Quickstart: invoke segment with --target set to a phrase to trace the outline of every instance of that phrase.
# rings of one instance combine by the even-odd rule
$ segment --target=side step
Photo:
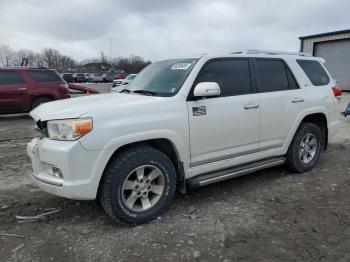
[[[286,157],[276,157],[267,159],[231,168],[213,172],[207,174],[201,175],[191,178],[187,180],[187,188],[192,189],[218,182],[233,178],[271,167],[282,165],[286,161]]]

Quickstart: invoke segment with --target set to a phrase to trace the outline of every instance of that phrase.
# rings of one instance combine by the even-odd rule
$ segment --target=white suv
[[[37,126],[47,137],[43,139],[34,139],[27,145],[27,151],[32,160],[34,181],[46,192],[73,199],[86,200],[99,199],[105,211],[115,220],[130,224],[139,224],[155,218],[169,205],[177,189],[182,192],[189,188],[193,188],[232,178],[266,168],[284,164],[293,172],[305,172],[312,168],[327,145],[328,138],[334,131],[339,122],[335,83],[325,68],[322,59],[299,53],[284,53],[264,51],[249,51],[232,54],[168,60],[152,63],[121,93],[103,94],[57,101],[42,105],[31,112]]]

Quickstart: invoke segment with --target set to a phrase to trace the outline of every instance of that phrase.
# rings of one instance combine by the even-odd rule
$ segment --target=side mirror
[[[201,82],[196,85],[194,89],[193,94],[196,97],[207,97],[216,96],[220,95],[221,92],[220,87],[217,82]]]

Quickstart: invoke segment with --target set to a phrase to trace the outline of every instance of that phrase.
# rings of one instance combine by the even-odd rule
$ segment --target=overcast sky
[[[153,61],[172,57],[196,55],[203,53],[209,53],[228,52],[252,48],[297,51],[299,47],[298,36],[350,28],[350,0],[342,0],[231,0],[100,0],[0,0],[0,43],[7,44],[14,49],[31,49],[37,52],[46,47],[54,47],[64,54],[69,55],[78,60],[94,57],[99,57],[102,50],[108,57],[109,53],[110,38],[113,38],[112,51],[112,57],[138,55]]]

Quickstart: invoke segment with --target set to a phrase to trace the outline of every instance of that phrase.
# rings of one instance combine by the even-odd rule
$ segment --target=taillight
[[[333,93],[335,97],[337,97],[341,96],[342,92],[342,91],[339,87],[335,86],[336,87],[332,87]]]

